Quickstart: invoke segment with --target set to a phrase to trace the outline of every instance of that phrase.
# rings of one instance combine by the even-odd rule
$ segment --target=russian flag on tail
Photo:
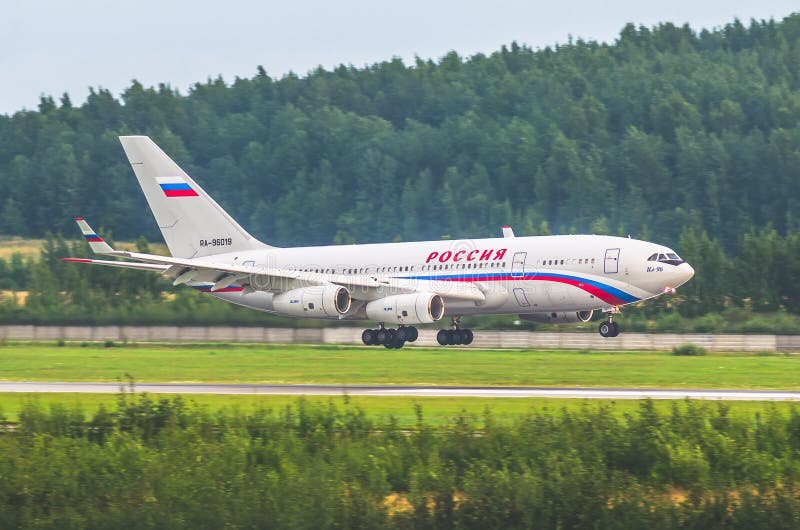
[[[166,197],[191,197],[198,196],[198,193],[187,183],[183,177],[177,176],[170,176],[166,177],[156,177],[156,180]]]

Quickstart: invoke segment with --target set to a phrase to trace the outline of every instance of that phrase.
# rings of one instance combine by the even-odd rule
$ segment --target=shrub
[[[672,351],[672,355],[685,356],[701,356],[706,355],[706,350],[702,347],[694,344],[688,343],[689,344],[684,344],[674,347]]]

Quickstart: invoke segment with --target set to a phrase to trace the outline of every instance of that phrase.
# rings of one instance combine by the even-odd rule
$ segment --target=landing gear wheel
[[[448,330],[440,330],[437,334],[437,341],[441,346],[454,345],[468,345],[472,343],[474,339],[474,335],[471,329],[460,329]]]
[[[406,328],[406,336],[405,340],[408,342],[414,342],[418,339],[419,333],[417,328],[413,326],[411,326]]]
[[[399,339],[404,341],[407,340],[408,333],[408,329],[404,326],[400,326],[396,331],[396,335]]]
[[[377,337],[377,331],[370,329],[365,329],[362,333],[362,341],[365,345],[369,346],[378,344]]]
[[[402,348],[405,342],[398,330],[391,329],[388,330],[390,337],[388,341],[383,345],[388,349],[398,349]]]
[[[608,321],[603,321],[599,327],[599,331],[600,335],[606,338],[617,336],[614,333],[616,324]],[[618,326],[617,328],[617,335],[618,333]]]
[[[620,332],[618,323],[614,322],[611,322],[612,329],[612,333],[609,337],[614,337],[618,336]]]
[[[385,345],[388,344],[391,337],[390,330],[384,329],[377,330],[376,335],[376,344],[381,344]]]

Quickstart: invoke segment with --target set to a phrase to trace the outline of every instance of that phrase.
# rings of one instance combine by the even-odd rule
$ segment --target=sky
[[[141,0],[122,2],[103,0],[33,0],[0,2],[0,114],[10,114],[23,109],[36,109],[41,96],[68,93],[74,104],[82,104],[92,86],[106,88],[117,96],[135,79],[148,86],[167,83],[185,94],[192,84],[221,74],[228,83],[236,77],[252,77],[260,64],[275,78],[291,71],[303,75],[320,65],[327,69],[344,63],[360,67],[396,57],[412,62],[415,57],[438,59],[453,49],[463,56],[492,52],[513,41],[536,48],[567,42],[569,37],[613,42],[626,22],[651,26],[661,22],[688,23],[695,29],[720,27],[737,17],[744,21],[783,17],[800,8],[796,0],[677,0],[653,2],[645,0],[563,0],[559,1],[483,0],[410,0],[386,2],[381,0],[248,1],[226,0]]]

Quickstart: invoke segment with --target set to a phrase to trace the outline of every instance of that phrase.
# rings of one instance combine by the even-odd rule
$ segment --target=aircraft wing
[[[173,284],[177,285],[191,281],[200,281],[213,282],[211,292],[236,284],[248,286],[253,290],[280,292],[304,286],[335,284],[348,288],[355,299],[373,299],[372,290],[384,292],[388,289],[394,293],[431,292],[449,298],[478,301],[486,300],[482,291],[470,283],[406,279],[383,277],[376,275],[347,275],[315,273],[258,266],[246,266],[215,262],[210,259],[193,259],[169,257],[116,250],[115,255],[152,265],[164,267],[163,274],[174,279]]]
[[[162,265],[149,263],[127,262],[122,261],[100,260],[81,258],[72,258],[66,257],[61,259],[61,261],[75,263],[82,263],[132,269],[162,272],[166,271],[169,267],[166,265]]]
[[[485,294],[472,283],[423,280],[415,280],[374,275],[348,275],[316,273],[259,266],[237,265],[213,261],[214,255],[203,258],[180,258],[111,249],[81,218],[79,225],[87,238],[102,254],[126,258],[134,261],[112,261],[75,258],[63,258],[63,261],[94,264],[136,269],[157,271],[173,279],[173,286],[191,282],[201,282],[212,283],[211,292],[226,288],[232,285],[244,286],[248,292],[258,291],[281,292],[305,286],[334,284],[349,288],[354,299],[371,300],[394,294],[421,292],[431,292],[447,298],[480,302],[485,300]]]

